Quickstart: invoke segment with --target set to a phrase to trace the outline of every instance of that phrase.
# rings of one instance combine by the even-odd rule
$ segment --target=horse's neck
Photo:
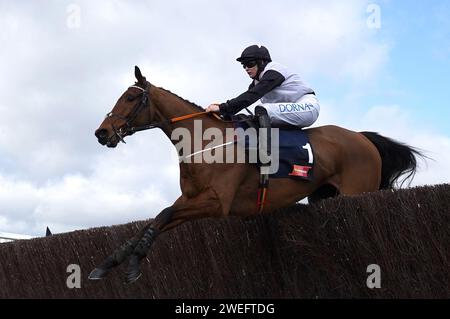
[[[199,107],[195,106],[194,104],[184,100],[176,95],[168,91],[161,88],[153,87],[153,90],[151,98],[154,103],[155,103],[158,110],[165,119],[171,119],[189,114],[204,111]]]
[[[190,102],[183,99],[175,94],[161,88],[153,87],[153,90],[151,94],[151,99],[160,114],[161,120],[167,120],[195,113],[205,112],[204,109]],[[171,125],[171,130],[180,127],[187,128],[192,134],[194,131],[194,120],[200,120],[202,123],[202,130],[211,127],[220,127],[224,125],[211,117],[206,115],[203,115],[195,118],[180,121]],[[171,139],[171,132],[165,129],[163,129],[166,135]]]
[[[231,125],[220,121],[208,114],[203,114],[199,116],[179,121],[170,125],[170,128],[163,128],[164,132],[178,150],[178,148],[176,144],[180,142],[180,137],[178,133],[186,132],[181,130],[176,134],[172,140],[172,133],[178,128],[183,128],[188,130],[190,135],[181,137],[181,144],[188,148],[183,150],[185,156],[194,152],[202,150],[209,141],[203,140],[203,135],[206,129],[214,127],[220,129],[225,134],[226,127],[231,127]],[[157,110],[162,120],[167,120],[172,119],[190,114],[204,112],[204,110],[198,106],[181,98],[170,92],[160,88],[153,87],[153,91],[151,91],[150,97]],[[194,176],[197,174],[204,174],[205,167],[187,163],[181,161],[180,166],[180,176]],[[190,188],[190,182],[188,183],[183,183],[184,187],[184,192]],[[186,145],[190,140],[190,146]],[[200,137],[200,142],[196,139]],[[192,186],[193,190],[197,186]]]

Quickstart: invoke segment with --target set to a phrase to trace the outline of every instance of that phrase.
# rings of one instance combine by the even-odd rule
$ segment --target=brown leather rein
[[[149,96],[148,88],[151,86],[147,81],[145,89],[135,85],[130,87],[138,89],[142,91],[140,95],[142,95],[141,99],[135,106],[129,116],[125,117],[115,114],[111,112],[106,115],[106,118],[116,117],[125,121],[126,129],[120,128],[118,130],[112,125],[114,133],[110,138],[116,135],[122,143],[126,143],[123,138],[127,135],[131,135],[139,131],[147,130],[157,128],[164,128],[165,126],[189,119],[211,114],[219,120],[226,123],[241,122],[245,122],[245,120],[235,120],[227,121],[222,119],[217,113],[211,112],[201,112],[193,113],[165,120],[151,124],[140,126],[132,126],[132,123],[143,109],[151,103]],[[261,213],[265,207],[269,183],[269,176],[266,174],[260,176],[257,200],[257,209],[258,213]]]

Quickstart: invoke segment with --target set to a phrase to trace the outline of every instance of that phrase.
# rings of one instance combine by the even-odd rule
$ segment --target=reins
[[[152,124],[134,127],[129,128],[129,132],[132,133],[145,130],[164,127],[163,126],[168,124],[172,124],[189,119],[211,114],[218,119],[222,121],[223,121],[220,116],[215,113],[205,112],[199,112],[195,113],[189,114],[158,122]]]
[[[140,126],[132,126],[132,123],[142,110],[151,103],[149,96],[148,88],[150,87],[150,83],[146,82],[146,86],[145,89],[136,85],[130,86],[130,88],[135,88],[141,90],[141,99],[131,112],[130,118],[119,115],[112,112],[108,113],[106,117],[109,118],[116,117],[125,121],[126,128],[121,127],[117,130],[115,126],[111,123],[114,133],[114,135],[118,137],[121,142],[125,143],[124,138],[126,135],[141,131],[157,128],[162,128],[166,127],[170,124],[172,124],[186,120],[199,117],[210,114],[223,123],[239,123],[248,122],[248,119],[236,120],[225,120],[216,113],[212,112],[198,112],[176,117],[151,124]],[[257,210],[259,214],[263,211],[266,201],[269,183],[269,174],[261,174],[258,188],[257,205]],[[202,153],[214,149],[236,143],[236,139],[235,141],[223,144],[191,154],[187,157],[192,157],[198,153]],[[251,114],[252,114],[248,109],[246,110]],[[151,120],[153,119],[153,115],[151,115]]]
[[[145,88],[135,85],[129,87],[138,89],[142,91],[140,95],[142,95],[141,101],[138,104],[133,111],[133,115],[131,119],[124,118],[111,112],[107,114],[107,117],[117,117],[122,119],[126,121],[126,133],[133,134],[136,132],[146,130],[157,128],[162,128],[165,126],[189,119],[211,114],[217,119],[224,123],[239,123],[248,121],[246,120],[225,120],[216,113],[212,112],[199,112],[185,115],[142,126],[132,126],[129,124],[133,121],[140,111],[150,103],[151,103],[148,90],[151,85],[147,81]],[[116,134],[123,143],[122,129],[116,130],[113,125],[115,136]],[[250,114],[252,113],[247,110]]]
[[[128,129],[129,133],[133,134],[134,133],[140,131],[157,128],[161,128],[165,126],[165,125],[172,124],[189,119],[198,117],[210,114],[216,118],[217,119],[224,123],[241,123],[249,121],[245,119],[241,120],[225,120],[218,115],[217,113],[211,112],[196,112],[198,113],[194,113],[181,116],[147,125],[132,127]]]

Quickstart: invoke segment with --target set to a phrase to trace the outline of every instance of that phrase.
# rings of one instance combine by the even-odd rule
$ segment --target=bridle
[[[142,111],[144,109],[151,104],[148,91],[150,87],[150,83],[146,82],[145,88],[135,85],[128,87],[138,89],[142,92],[132,98],[126,97],[130,101],[134,100],[140,96],[140,100],[136,103],[133,109],[129,115],[125,117],[121,115],[110,112],[106,115],[106,119],[110,119],[117,118],[122,120],[126,123],[117,129],[111,121],[111,126],[114,133],[108,139],[108,143],[113,137],[117,137],[121,142],[125,143],[124,139],[127,135],[131,135],[138,131],[154,128],[161,127],[166,121],[161,122],[143,126],[133,126],[133,123],[137,117]],[[152,111],[151,115],[150,122],[152,122],[154,113]]]
[[[121,115],[110,112],[106,115],[106,119],[118,118],[125,122],[118,130],[111,121],[111,124],[114,134],[109,137],[107,143],[109,143],[113,137],[117,137],[122,142],[126,144],[124,137],[128,136],[140,131],[157,128],[170,128],[170,126],[168,125],[188,119],[210,114],[223,121],[217,114],[213,113],[201,112],[189,114],[182,116],[164,120],[152,123],[155,115],[155,108],[151,107],[152,102],[149,96],[149,89],[152,85],[148,82],[145,83],[145,88],[135,85],[128,87],[139,89],[142,93],[132,97],[131,101],[139,97],[141,97],[139,102],[135,104],[130,114],[125,117]],[[133,126],[133,123],[137,117],[147,106],[150,106],[150,122],[151,124],[140,126]],[[156,111],[160,118],[162,116]]]

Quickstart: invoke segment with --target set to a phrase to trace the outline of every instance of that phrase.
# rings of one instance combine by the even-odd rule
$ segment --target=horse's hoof
[[[142,274],[140,270],[140,260],[142,259],[135,255],[133,255],[130,259],[126,274],[126,283],[132,283],[136,281],[140,278]]]
[[[126,283],[129,284],[136,282],[142,275],[142,274],[139,270],[136,272],[127,272],[126,275]]]
[[[100,280],[104,278],[105,278],[109,271],[101,268],[96,268],[89,274],[88,279],[93,280]]]

